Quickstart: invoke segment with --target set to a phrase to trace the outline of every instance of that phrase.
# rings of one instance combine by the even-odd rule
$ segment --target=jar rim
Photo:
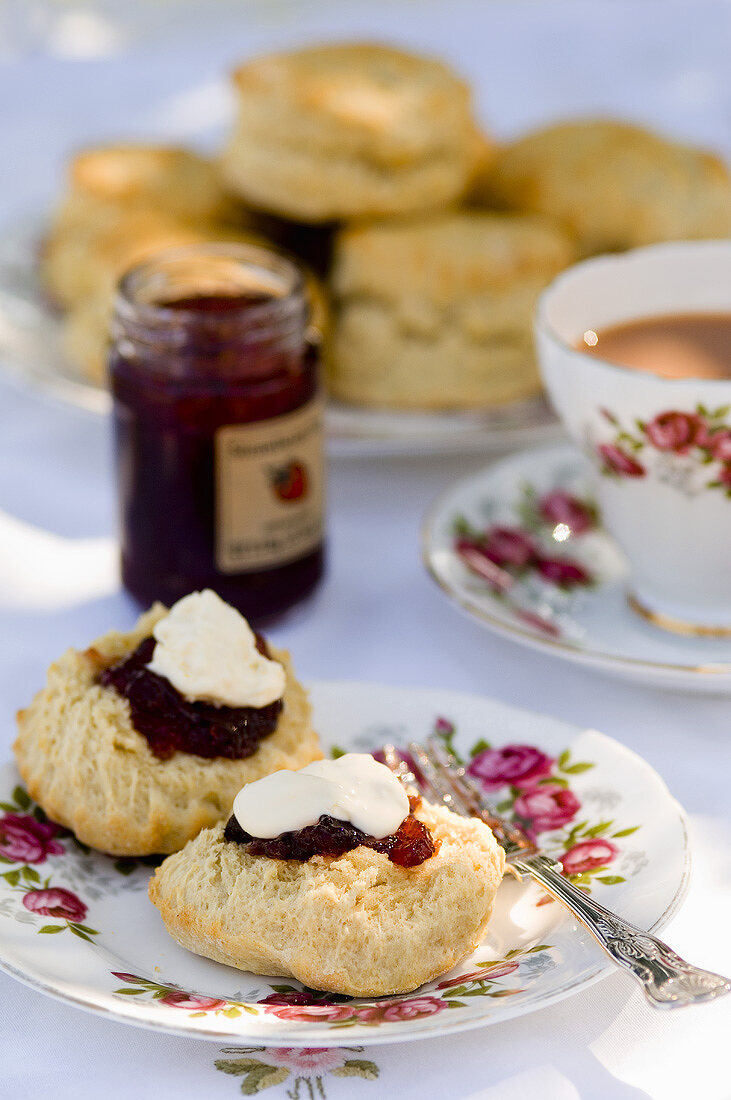
[[[270,324],[272,309],[303,298],[306,292],[305,274],[297,261],[275,247],[224,240],[164,248],[147,257],[128,270],[118,283],[114,301],[114,311],[119,319],[153,324],[158,323],[188,324],[200,320],[201,312],[193,307],[182,307],[176,304],[175,298],[143,297],[146,285],[154,291],[156,277],[159,285],[166,276],[196,264],[209,266],[209,276],[215,275],[216,263],[221,284],[218,290],[201,291],[192,286],[178,297],[234,296],[237,288],[243,299],[247,284],[243,274],[258,275],[271,294],[260,302],[242,302],[241,313],[245,311],[247,327],[256,328]],[[226,264],[231,279],[226,290],[223,280]],[[233,310],[228,315],[232,321],[239,311]],[[240,278],[238,282],[234,276],[237,266]],[[274,286],[277,282],[281,285],[278,292]],[[249,280],[249,289],[255,289]]]

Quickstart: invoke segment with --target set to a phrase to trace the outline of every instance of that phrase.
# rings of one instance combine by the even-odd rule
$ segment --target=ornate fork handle
[[[693,966],[680,957],[658,938],[636,927],[608,910],[576,887],[561,874],[559,864],[545,856],[538,855],[514,861],[513,865],[518,872],[530,875],[554,897],[568,907],[592,934],[617,965],[628,971],[642,986],[647,997],[654,1006],[667,1008],[707,1001],[731,991],[731,982],[717,974]]]

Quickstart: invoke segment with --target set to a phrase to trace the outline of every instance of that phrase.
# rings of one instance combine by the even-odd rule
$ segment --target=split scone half
[[[314,856],[307,862],[248,854],[246,846],[224,838],[223,823],[201,833],[181,851],[165,860],[150,882],[149,892],[174,940],[197,954],[257,974],[293,977],[311,988],[356,996],[374,996],[409,992],[450,969],[480,943],[486,929],[504,869],[504,854],[489,828],[479,820],[461,818],[448,810],[422,801],[414,815],[428,827],[438,851],[418,866],[403,867],[389,861],[388,856],[361,845],[339,857]]]
[[[243,785],[281,768],[298,768],[322,756],[317,737],[311,725],[311,708],[305,691],[294,676],[288,653],[270,648],[271,659],[280,662],[285,671],[283,706],[274,731],[262,739],[254,753],[244,758],[206,757],[179,750],[161,759],[133,725],[128,698],[98,681],[101,673],[131,654],[169,612],[159,603],[141,617],[130,633],[109,632],[84,651],[70,649],[50,667],[46,685],[27,708],[18,713],[18,735],[14,748],[17,764],[30,793],[52,820],[71,829],[82,842],[112,855],[131,856],[175,852],[203,829],[228,816],[235,796]]]

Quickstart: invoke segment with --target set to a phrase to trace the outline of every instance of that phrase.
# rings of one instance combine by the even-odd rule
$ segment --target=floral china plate
[[[668,632],[646,621],[630,608],[626,596],[628,565],[617,544],[601,526],[601,519],[592,496],[592,470],[571,444],[558,443],[517,453],[452,486],[435,502],[424,524],[423,557],[430,574],[452,603],[488,628],[523,644],[621,678],[659,686],[706,693],[731,694],[731,639],[687,637]]]
[[[499,407],[465,412],[425,413],[358,407],[331,400],[326,411],[326,433],[329,453],[337,457],[418,455],[429,454],[502,453],[519,446],[555,438],[561,431],[557,420],[542,395]],[[106,414],[112,405],[108,389],[101,381],[85,376],[69,359],[64,350],[61,316],[52,306],[42,287],[38,266],[39,243],[43,235],[44,217],[30,217],[0,233],[0,368],[15,377],[23,386],[32,387],[93,413]]]
[[[486,939],[476,952],[453,970],[411,994],[371,999],[324,994],[287,979],[259,977],[198,957],[175,944],[146,895],[151,861],[118,859],[92,852],[45,818],[26,793],[12,764],[0,773],[0,964],[12,975],[43,992],[87,1010],[139,1026],[214,1040],[249,1040],[261,1045],[321,1047],[400,1041],[465,1030],[522,1015],[578,992],[614,969],[588,933],[533,883],[519,883],[508,876],[502,883]],[[437,691],[414,691],[352,683],[319,683],[312,688],[315,722],[327,751],[369,750],[389,741],[402,745],[435,731],[462,759],[503,813],[517,817],[547,851],[562,857],[565,872],[581,887],[643,928],[660,929],[679,906],[687,886],[688,856],[684,814],[656,773],[638,756],[606,736],[475,696]]]

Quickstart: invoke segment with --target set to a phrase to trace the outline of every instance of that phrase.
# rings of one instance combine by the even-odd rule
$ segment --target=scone
[[[478,820],[461,818],[444,808],[421,802],[414,815],[427,826],[439,848],[436,853],[415,867],[396,866],[385,854],[361,845],[339,857],[314,855],[308,862],[249,854],[245,846],[225,839],[223,824],[204,831],[180,852],[164,861],[151,880],[149,892],[172,936],[185,948],[220,962],[260,974],[293,977],[310,987],[358,997],[409,992],[448,970],[476,947],[484,935],[504,869],[504,856],[488,827]]]
[[[641,127],[621,122],[600,119],[563,122],[529,134],[498,151],[485,173],[478,190],[486,204],[546,214],[557,218],[578,238],[583,255],[629,248],[666,240],[723,237],[731,233],[731,180],[727,167],[716,155],[665,139]]]
[[[52,234],[80,228],[104,229],[123,212],[153,208],[171,219],[194,223],[227,219],[235,214],[234,199],[223,189],[213,162],[182,147],[139,144],[112,144],[85,149],[75,155],[68,165],[68,191],[54,218]]]
[[[457,199],[465,189],[482,146],[472,118],[469,87],[443,63],[381,45],[352,43],[321,46],[260,58],[241,66],[234,75],[239,117],[222,157],[221,168],[225,184],[249,205],[296,220],[314,223],[370,215],[401,213],[441,206]]]
[[[548,218],[465,211],[444,215],[367,223],[343,229],[337,241],[333,278],[335,321],[328,371],[331,393],[345,401],[370,406],[420,410],[470,409],[513,401],[541,391],[533,348],[532,317],[537,295],[557,273],[576,257],[572,240]]]
[[[312,728],[310,707],[305,691],[294,676],[288,653],[271,649],[271,657],[285,669],[283,704],[273,731],[262,739],[253,754],[240,759],[208,757],[178,750],[162,758],[132,723],[130,700],[113,688],[99,683],[100,674],[131,655],[169,613],[160,604],[143,615],[130,633],[112,632],[95,641],[86,651],[69,650],[50,667],[46,685],[18,716],[18,735],[14,748],[17,764],[30,793],[51,819],[71,829],[82,842],[108,853],[128,856],[175,852],[204,828],[229,815],[234,796],[244,784],[278,769],[298,767],[321,757],[317,736]]]
[[[47,290],[55,303],[65,309],[84,303],[92,296],[104,293],[110,296],[117,281],[127,269],[151,255],[164,249],[213,241],[229,241],[260,244],[265,243],[261,237],[249,230],[236,229],[221,222],[194,223],[177,220],[158,210],[135,208],[128,211],[120,211],[115,218],[107,222],[50,235],[46,240],[42,257],[41,274]]]

